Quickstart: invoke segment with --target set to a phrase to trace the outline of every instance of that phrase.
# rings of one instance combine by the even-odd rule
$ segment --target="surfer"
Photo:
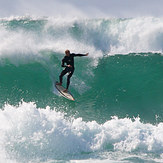
[[[78,54],[70,53],[69,49],[68,51],[67,49],[65,52],[65,55],[63,59],[62,60],[62,64],[61,66],[66,68],[61,72],[61,73],[59,77],[60,82],[56,84],[58,85],[62,85],[62,80],[63,76],[67,73],[69,73],[67,77],[67,86],[65,90],[64,91],[64,92],[68,92],[68,90],[70,82],[70,78],[71,78],[73,74],[75,69],[74,66],[74,57],[79,56],[88,56],[89,53],[83,54]],[[65,64],[66,62],[66,66]]]

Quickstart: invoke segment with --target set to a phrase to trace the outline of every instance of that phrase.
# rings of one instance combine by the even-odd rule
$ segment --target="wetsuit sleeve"
[[[61,66],[63,67],[67,67],[65,64],[65,59],[62,59],[62,63]]]
[[[73,54],[75,53],[71,54],[75,57],[76,56],[87,56],[84,54]]]

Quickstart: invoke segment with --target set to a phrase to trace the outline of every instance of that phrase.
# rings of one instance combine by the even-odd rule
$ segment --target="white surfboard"
[[[66,98],[70,100],[75,101],[74,97],[72,95],[68,90],[68,92],[64,92],[65,88],[63,86],[57,85],[57,81],[55,84],[55,86],[56,88],[61,95]]]

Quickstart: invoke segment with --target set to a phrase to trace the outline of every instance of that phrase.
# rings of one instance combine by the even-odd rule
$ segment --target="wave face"
[[[48,17],[44,18],[20,17],[0,19],[0,109],[0,118],[2,123],[0,125],[1,140],[0,147],[0,160],[4,162],[43,162],[72,161],[102,161],[123,162],[162,161],[163,157],[163,141],[162,137],[163,103],[163,62],[162,57],[163,23],[163,19],[150,17],[126,19],[90,19],[86,20],[70,19],[60,19]],[[65,49],[70,49],[71,52],[78,53],[84,53],[89,52],[89,57],[75,57],[75,72],[71,80],[70,89],[76,100],[75,102],[68,101],[57,94],[53,83],[58,80],[58,76],[62,70],[61,63]],[[66,76],[64,79],[64,86],[66,83]]]

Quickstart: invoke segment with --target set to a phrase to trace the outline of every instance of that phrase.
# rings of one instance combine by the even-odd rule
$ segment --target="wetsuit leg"
[[[66,88],[68,89],[70,83],[70,79],[74,72],[74,69],[72,69],[69,73],[69,74],[67,78],[67,87]]]
[[[67,68],[65,69],[61,72],[61,73],[59,77],[60,81],[60,83],[62,83],[62,79],[64,75],[68,72],[69,72]]]

